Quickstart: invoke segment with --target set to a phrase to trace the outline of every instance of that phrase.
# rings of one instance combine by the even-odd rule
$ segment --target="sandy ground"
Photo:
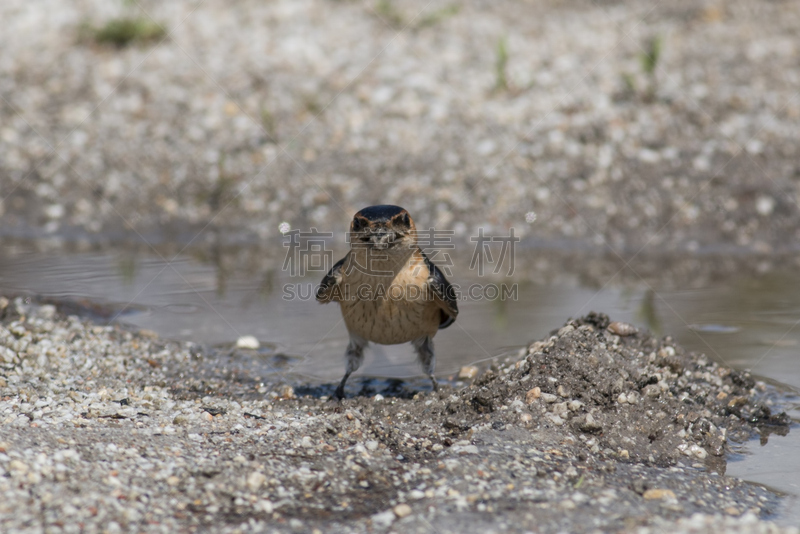
[[[658,340],[595,313],[568,324],[517,356],[486,369],[464,369],[462,378],[434,394],[417,383],[353,381],[343,402],[329,400],[334,383],[289,387],[279,374],[267,381],[246,375],[220,376],[202,373],[214,357],[191,345],[157,340],[152,335],[96,325],[59,313],[53,306],[2,300],[0,335],[0,496],[0,529],[6,532],[504,532],[799,532],[762,521],[781,506],[778,494],[725,476],[725,454],[731,442],[788,431],[788,417],[774,409],[779,393],[745,373],[728,369],[685,351],[668,338]]]
[[[796,35],[800,14],[798,2],[499,1],[495,2],[289,0],[285,1],[113,2],[90,0],[75,2],[10,0],[0,5],[0,170],[2,234],[90,240],[119,231],[135,238],[192,241],[203,229],[220,228],[262,240],[276,235],[280,221],[297,228],[341,229],[356,210],[374,203],[400,203],[420,222],[468,236],[481,227],[547,240],[611,246],[617,251],[719,248],[764,252],[797,248],[800,220],[796,140],[800,135],[799,68]],[[116,48],[79,40],[81,24],[100,25],[123,14],[163,22],[169,33],[164,42]],[[661,53],[650,71],[640,61],[659,39]]]

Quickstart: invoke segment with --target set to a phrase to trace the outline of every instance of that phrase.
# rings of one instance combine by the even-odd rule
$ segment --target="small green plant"
[[[507,74],[507,66],[509,58],[507,43],[507,38],[504,36],[499,39],[496,47],[495,62],[495,91],[509,91],[509,86]]]
[[[404,18],[394,5],[392,0],[378,0],[375,6],[375,13],[388,24],[394,28],[403,28],[405,25]]]
[[[262,107],[260,112],[261,118],[261,123],[267,137],[270,142],[276,143],[278,142],[277,127],[277,121],[273,113],[266,107]]]
[[[662,40],[660,36],[655,36],[649,40],[644,51],[640,53],[639,57],[643,72],[648,76],[652,78],[655,76],[658,63],[661,56],[662,44]]]
[[[659,36],[655,36],[649,39],[638,56],[639,61],[642,73],[645,79],[640,89],[640,81],[639,77],[629,72],[625,72],[621,74],[621,80],[624,86],[623,96],[628,98],[633,97],[638,97],[647,102],[651,102],[655,100],[658,87],[657,70],[659,62],[662,56],[663,46],[663,39]]]
[[[159,41],[166,37],[167,32],[164,26],[142,17],[130,17],[126,16],[109,20],[101,26],[95,27],[87,23],[82,25],[79,31],[82,40],[87,38],[99,44],[112,45],[121,48],[134,43],[145,43]]]
[[[304,93],[301,98],[302,105],[305,111],[314,116],[318,115],[324,111],[324,108],[320,102],[317,95],[310,93]]]
[[[635,76],[632,74],[626,72],[621,75],[621,79],[625,87],[626,93],[633,94],[637,93],[637,88]]]
[[[420,21],[416,24],[416,28],[419,29],[434,26],[458,13],[460,8],[456,5],[451,5],[432,12],[423,16]]]
[[[450,5],[430,12],[412,20],[407,20],[407,18],[396,6],[393,0],[378,0],[375,4],[373,10],[374,15],[389,26],[397,30],[409,29],[414,31],[423,29],[437,25],[448,18],[458,13],[460,9],[458,5]]]

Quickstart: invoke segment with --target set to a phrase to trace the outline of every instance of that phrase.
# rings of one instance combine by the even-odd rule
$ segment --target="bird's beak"
[[[374,230],[369,236],[369,243],[376,249],[385,249],[390,247],[394,243],[396,236],[395,232],[393,230],[385,228]]]

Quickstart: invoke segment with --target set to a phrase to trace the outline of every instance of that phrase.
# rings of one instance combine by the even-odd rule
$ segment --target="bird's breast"
[[[437,332],[440,319],[439,308],[428,290],[427,283],[428,272],[426,267],[411,262],[397,272],[382,276],[360,271],[349,272],[342,281],[344,298],[340,303],[343,317],[349,331],[375,343],[384,344],[396,344],[406,342],[426,336],[432,336]]]

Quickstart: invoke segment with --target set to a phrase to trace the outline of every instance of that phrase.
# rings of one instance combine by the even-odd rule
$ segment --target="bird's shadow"
[[[429,393],[432,389],[430,382],[426,379],[414,379],[406,380],[395,378],[361,377],[349,379],[345,392],[345,398],[362,397],[372,397],[379,394],[386,398],[410,399],[419,393]],[[295,386],[294,391],[299,396],[308,396],[316,398],[328,397],[333,399],[338,383],[327,383],[323,384],[310,384]]]

